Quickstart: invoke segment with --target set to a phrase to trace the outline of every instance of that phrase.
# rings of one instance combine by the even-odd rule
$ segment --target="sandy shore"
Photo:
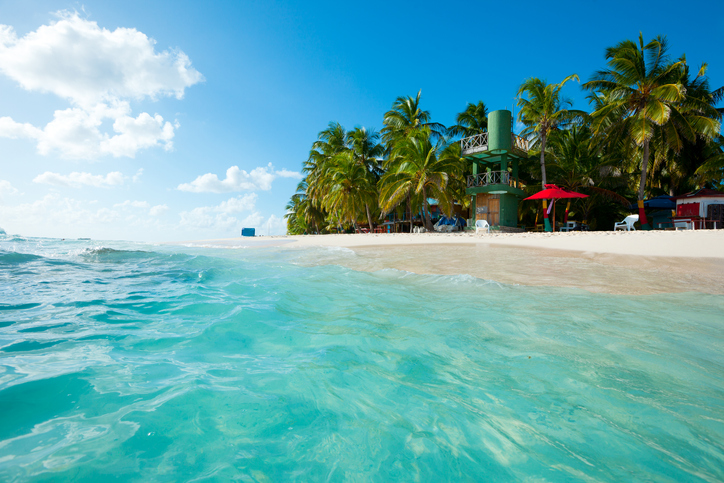
[[[309,255],[309,265],[336,264],[359,270],[372,271],[391,268],[424,274],[459,275],[463,274],[504,283],[582,288],[593,292],[642,294],[690,291],[724,294],[724,230],[697,230],[693,231],[661,231],[483,234],[466,233],[446,234],[353,234],[239,238],[178,243],[186,246],[223,247],[229,248],[274,246],[289,249],[321,247],[338,247],[352,249],[357,256],[326,252],[322,255]]]
[[[587,232],[555,233],[507,233],[475,234],[470,232],[446,234],[433,233],[415,234],[404,233],[396,234],[341,234],[239,238],[180,242],[175,244],[198,246],[236,247],[241,246],[332,247],[356,248],[361,247],[381,247],[407,245],[449,245],[474,244],[516,246],[540,249],[575,251],[585,253],[655,257],[724,258],[724,230],[681,230],[683,231]]]
[[[281,237],[278,239],[287,241],[289,247],[330,246],[351,248],[373,246],[436,244],[478,244],[519,246],[542,249],[552,249],[607,254],[638,256],[711,258],[724,258],[724,230],[693,230],[689,231],[585,232],[557,233],[502,233],[480,234],[469,233],[439,234],[435,233],[415,234],[368,234],[316,235]]]

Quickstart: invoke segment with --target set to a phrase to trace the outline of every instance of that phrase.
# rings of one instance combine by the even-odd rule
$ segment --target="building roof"
[[[724,193],[711,189],[702,189],[692,192],[686,194],[673,197],[670,199],[677,200],[681,200],[691,198],[712,197],[717,198],[719,197],[724,198]]]

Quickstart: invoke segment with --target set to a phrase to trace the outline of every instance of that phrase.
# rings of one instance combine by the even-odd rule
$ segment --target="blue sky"
[[[239,236],[241,226],[254,226],[260,234],[284,234],[284,207],[299,181],[299,173],[317,133],[333,120],[350,129],[357,125],[380,130],[383,115],[398,95],[414,95],[421,88],[424,106],[438,122],[449,125],[468,102],[483,100],[490,109],[513,108],[516,89],[525,78],[536,76],[554,83],[575,72],[584,81],[605,65],[604,49],[622,40],[667,35],[673,57],[685,53],[691,66],[708,61],[711,86],[724,86],[724,57],[720,51],[724,30],[724,5],[719,1],[661,2],[640,1],[540,2],[286,2],[92,2],[29,1],[0,3],[0,192],[0,226],[10,233],[36,236],[165,241]],[[579,109],[588,109],[584,95],[574,82],[564,90]]]

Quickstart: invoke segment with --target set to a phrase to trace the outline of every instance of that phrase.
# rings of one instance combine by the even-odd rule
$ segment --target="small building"
[[[499,110],[488,113],[488,132],[461,139],[461,152],[463,157],[471,162],[473,174],[468,177],[466,193],[472,196],[471,210],[473,224],[478,220],[486,220],[491,226],[498,227],[506,231],[516,231],[518,220],[518,204],[525,196],[525,192],[521,189],[518,174],[519,160],[528,156],[528,141],[512,133],[512,113],[507,110]]]
[[[702,228],[711,227],[722,228],[722,223],[724,223],[724,193],[710,189],[701,189],[693,192],[671,198],[676,201],[676,215],[671,219],[675,222],[686,222],[691,224],[693,228]]]

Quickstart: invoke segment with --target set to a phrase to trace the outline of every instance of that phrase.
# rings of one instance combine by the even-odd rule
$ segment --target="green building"
[[[519,160],[528,156],[528,141],[512,133],[512,116],[509,110],[499,110],[488,113],[488,132],[461,139],[462,156],[472,163],[473,174],[468,177],[466,193],[472,196],[473,223],[477,220],[487,220],[491,227],[497,227],[504,231],[517,231],[518,203],[525,197],[525,193],[520,187],[518,175]]]

